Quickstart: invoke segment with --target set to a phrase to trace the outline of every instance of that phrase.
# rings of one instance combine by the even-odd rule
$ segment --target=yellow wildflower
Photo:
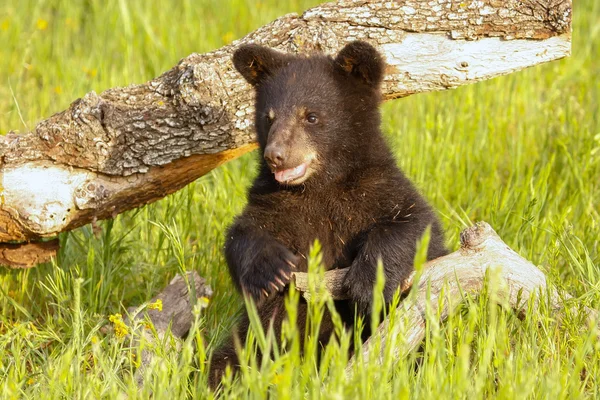
[[[202,308],[207,308],[210,301],[210,299],[208,297],[204,296],[199,299],[199,303]]]
[[[42,31],[47,29],[48,25],[48,21],[47,21],[44,19],[41,18],[37,20],[36,25],[37,29]]]
[[[162,311],[163,307],[163,304],[161,299],[157,299],[154,303],[150,303],[148,306],[148,309],[151,310],[155,310]]]
[[[92,78],[96,77],[97,73],[97,69],[95,68],[89,69],[85,67],[82,68],[83,72],[85,72],[88,77]]]
[[[222,37],[223,42],[226,44],[230,43],[233,40],[234,36],[233,32],[229,31],[230,32],[225,33]]]
[[[276,385],[278,385],[283,379],[283,378],[282,374],[275,374],[271,380],[271,384]]]
[[[131,353],[131,359],[130,359],[132,364],[137,368],[141,365],[141,361],[138,359],[136,354],[135,353]]]
[[[109,321],[113,323],[114,327],[115,333],[118,338],[122,338],[128,334],[128,328],[127,326],[122,319],[122,315],[118,313],[117,314],[111,315],[109,317]]]

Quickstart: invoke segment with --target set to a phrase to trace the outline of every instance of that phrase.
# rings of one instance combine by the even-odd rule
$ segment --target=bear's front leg
[[[225,256],[233,280],[239,290],[252,296],[255,301],[268,297],[270,293],[282,290],[289,283],[292,271],[296,268],[299,258],[291,251],[267,233],[263,232],[260,228],[237,222],[229,229],[225,247]]]
[[[385,302],[389,304],[393,298],[395,292],[398,288],[410,275],[414,268],[414,260],[417,242],[425,231],[426,225],[422,224],[417,225],[408,223],[394,222],[375,224],[369,231],[365,232],[364,237],[359,246],[358,252],[349,269],[343,283],[345,291],[349,294],[350,298],[357,306],[359,312],[366,314],[371,311],[373,298],[373,291],[376,280],[378,259],[382,260],[385,279],[385,284],[383,293]],[[428,259],[443,255],[446,251],[443,245],[440,231],[436,224],[432,232],[428,255]]]

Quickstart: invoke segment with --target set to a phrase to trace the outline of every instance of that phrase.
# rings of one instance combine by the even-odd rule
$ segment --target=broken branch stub
[[[383,53],[388,65],[382,90],[385,98],[390,99],[427,91],[448,89],[510,73],[531,66],[570,55],[571,0],[485,0],[467,3],[457,0],[415,0],[403,2],[342,0],[315,7],[300,15],[286,15],[260,28],[232,44],[206,54],[193,54],[180,61],[177,66],[147,83],[108,90],[100,94],[88,93],[65,110],[39,123],[32,132],[22,134],[12,133],[0,137],[0,242],[38,240],[78,227],[97,219],[109,218],[125,211],[157,200],[181,188],[222,163],[255,148],[253,127],[253,90],[232,67],[231,56],[237,45],[253,42],[288,52],[306,54],[317,51],[333,54],[351,39],[367,40]]]

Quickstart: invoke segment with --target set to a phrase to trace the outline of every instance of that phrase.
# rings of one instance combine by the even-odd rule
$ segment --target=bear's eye
[[[316,114],[314,113],[309,113],[306,117],[306,121],[311,124],[314,124],[318,122],[318,119]]]

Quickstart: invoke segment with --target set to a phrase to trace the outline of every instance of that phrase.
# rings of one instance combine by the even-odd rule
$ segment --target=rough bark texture
[[[386,98],[395,98],[426,91],[447,89],[509,73],[523,68],[570,55],[571,0],[486,0],[467,2],[456,0],[357,1],[341,0],[313,8],[300,15],[286,15],[231,44],[211,53],[190,55],[168,72],[144,84],[106,90],[99,95],[92,92],[74,102],[68,109],[40,122],[32,132],[21,134],[12,132],[0,138],[0,185],[0,241],[25,241],[48,237],[156,200],[182,187],[228,159],[236,157],[254,148],[253,126],[253,91],[232,66],[231,54],[238,45],[250,42],[258,43],[284,51],[307,54],[316,51],[334,53],[350,40],[359,39],[369,41],[385,54],[388,65],[383,91]]]

